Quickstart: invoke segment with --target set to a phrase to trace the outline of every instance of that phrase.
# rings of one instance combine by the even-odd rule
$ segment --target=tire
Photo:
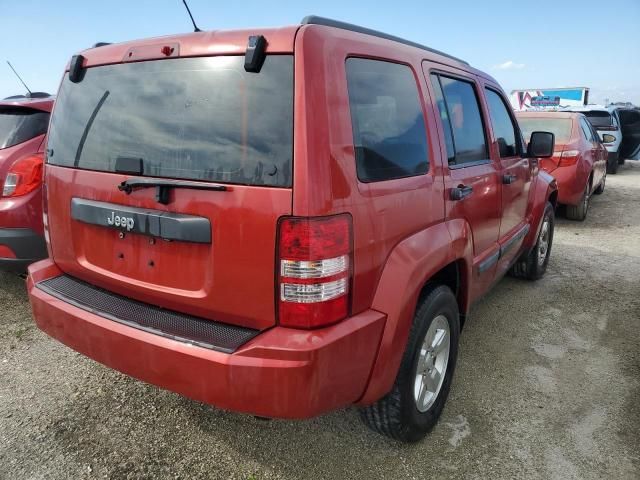
[[[619,152],[618,154],[618,165],[620,166],[624,166],[626,161],[624,157],[619,156]]]
[[[615,156],[612,156],[612,158],[607,160],[607,162],[606,173],[611,174],[617,174],[618,169],[619,165],[619,152],[616,152]]]
[[[374,431],[403,442],[415,442],[421,440],[436,424],[441,414],[449,392],[457,358],[460,329],[458,304],[453,293],[447,286],[434,285],[422,295],[417,307],[399,370],[391,391],[385,396],[374,404],[361,409],[361,419]],[[425,342],[433,347],[438,339],[441,334],[441,351],[434,356],[425,348]],[[428,372],[443,371],[440,382]],[[447,332],[449,342],[447,355],[445,345],[447,338]],[[421,375],[417,374],[419,368],[424,371]],[[419,398],[424,400],[419,404]]]
[[[510,272],[513,276],[530,280],[537,280],[543,277],[547,268],[550,256],[553,241],[554,227],[554,209],[551,203],[547,202],[535,246],[521,257],[512,268]],[[545,234],[545,221],[548,226]]]
[[[582,221],[586,218],[589,206],[589,202],[590,198],[589,194],[590,188],[590,183],[587,183],[585,189],[578,205],[566,205],[566,217],[571,220]]]
[[[602,179],[600,184],[596,189],[594,192],[594,194],[599,195],[603,193],[605,189],[606,179],[606,174],[605,174]]]

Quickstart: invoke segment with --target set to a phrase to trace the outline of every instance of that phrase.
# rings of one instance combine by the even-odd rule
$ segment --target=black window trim
[[[526,154],[523,143],[524,138],[520,129],[520,125],[515,117],[515,113],[511,107],[509,102],[505,98],[503,94],[495,87],[490,84],[485,84],[484,89],[492,92],[496,94],[501,100],[511,120],[512,124],[515,128],[516,141],[517,145],[516,144],[517,151],[515,156],[503,158],[511,158],[519,156],[519,157],[524,158]],[[493,124],[492,126],[492,132],[493,130]]]
[[[491,159],[483,159],[474,161],[469,162],[465,162],[460,164],[450,164],[449,167],[450,170],[456,170],[461,169],[467,167],[472,167],[482,165],[489,164],[493,163]]]
[[[403,176],[380,180],[364,180],[361,178],[356,165],[354,163],[358,182],[365,184],[376,184],[432,175],[431,142],[428,131],[427,113],[425,109],[424,91],[421,95],[420,79],[412,64],[384,57],[370,56],[366,54],[350,54],[344,57],[344,78],[347,85],[347,102],[349,106],[349,122],[351,126],[352,144],[355,141],[348,88],[347,70],[346,67],[348,59],[355,59],[376,61],[404,66],[409,68],[413,76],[416,87],[416,92],[420,101],[420,108],[422,112],[425,130],[426,149],[427,157],[427,167],[426,171],[422,173]],[[356,159],[355,148],[353,144],[354,152],[354,160]]]
[[[476,79],[455,73],[435,68],[432,68],[428,70],[429,75],[434,74],[438,76],[438,80],[441,86],[440,76],[444,76],[456,80],[471,84],[475,95],[483,128],[483,133],[485,141],[485,151],[488,157],[475,161],[460,163],[461,164],[447,162],[449,168],[454,170],[481,165],[488,164],[493,162],[489,148],[489,143],[487,135],[487,124],[481,103]],[[446,97],[443,88],[442,90],[446,105]],[[450,113],[447,105],[447,111],[448,117],[450,117]],[[424,65],[429,60],[425,60],[421,63]],[[449,120],[449,126],[451,129],[450,118]],[[440,122],[442,125],[442,121],[440,118]],[[455,147],[455,139],[454,141],[454,149]]]
[[[433,75],[437,80],[438,84],[446,110],[447,110],[448,128],[451,137],[451,141],[454,150],[453,163],[449,161],[448,152],[447,153],[447,162],[449,166],[456,165],[455,160],[457,148],[456,149],[455,139],[450,119],[449,118],[449,109],[447,100],[444,94],[444,90],[441,83],[440,75],[436,74],[431,74],[430,72],[429,76],[430,80]]]

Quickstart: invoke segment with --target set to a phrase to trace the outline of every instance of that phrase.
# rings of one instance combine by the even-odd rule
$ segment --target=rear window
[[[424,118],[415,78],[411,69],[404,65],[374,60],[351,58],[346,63],[349,99],[356,156],[357,176],[363,182],[371,182],[388,180],[424,174],[428,171],[427,139]]]
[[[597,128],[602,127],[613,126],[613,121],[612,117],[609,112],[603,111],[586,111],[582,112],[587,118],[591,124]]]
[[[291,186],[293,139],[293,57],[289,55],[267,57],[260,73],[247,73],[244,69],[244,56],[189,58],[142,62],[89,68],[80,83],[71,83],[67,76],[62,83],[52,120],[48,145],[48,162],[55,165],[110,172],[114,172],[118,158],[142,158],[144,176],[162,177],[266,186]]]
[[[42,111],[17,107],[0,107],[0,149],[8,148],[31,139],[35,137],[46,133],[49,121],[50,114]]]
[[[572,120],[569,118],[548,118],[536,117],[530,118],[517,117],[520,125],[524,139],[529,143],[531,133],[535,131],[544,131],[554,133],[556,143],[566,143],[570,140],[572,129]]]

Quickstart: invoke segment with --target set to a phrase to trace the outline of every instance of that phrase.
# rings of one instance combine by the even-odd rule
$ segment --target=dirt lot
[[[462,336],[461,352],[452,392],[440,424],[426,440],[414,446],[399,445],[367,430],[360,422],[356,411],[350,408],[307,422],[265,421],[217,410],[123,376],[77,354],[41,333],[33,325],[22,280],[0,273],[0,479],[81,478],[427,478],[640,478],[640,162],[635,162],[608,179],[605,194],[594,197],[587,221],[581,224],[559,219],[548,276],[536,284],[506,278],[475,308]]]

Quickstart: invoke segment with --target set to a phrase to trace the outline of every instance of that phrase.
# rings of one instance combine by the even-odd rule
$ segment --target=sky
[[[640,0],[612,0],[605,2],[590,0],[542,0],[522,2],[503,0],[395,1],[383,2],[332,0],[287,2],[190,0],[189,4],[200,29],[208,30],[297,24],[306,15],[315,14],[350,22],[403,37],[459,57],[495,77],[507,92],[513,89],[585,86],[591,88],[590,101],[600,103],[606,101],[631,101],[640,106]],[[72,55],[100,41],[116,42],[191,31],[191,24],[181,0],[39,0],[0,0],[0,39],[4,46],[0,64],[0,98],[25,91],[4,61],[9,59],[32,90],[56,92],[65,64]]]

